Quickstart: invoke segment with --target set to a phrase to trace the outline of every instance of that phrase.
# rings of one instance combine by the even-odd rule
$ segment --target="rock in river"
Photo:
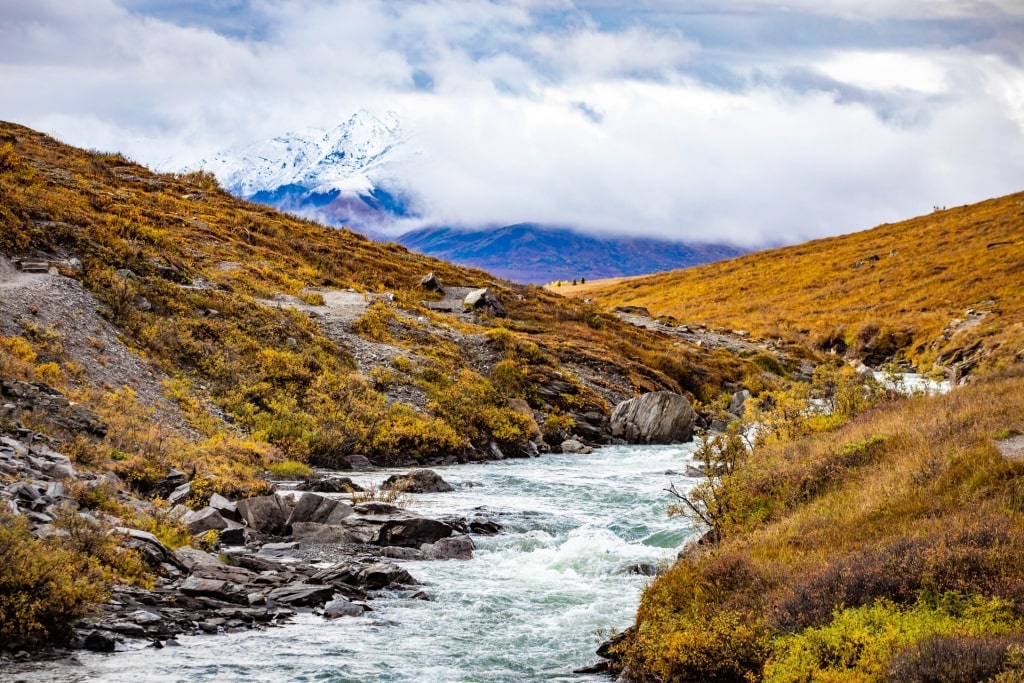
[[[665,391],[658,391],[645,394],[618,404],[613,411],[611,419],[611,430],[613,436],[625,439],[628,443],[641,444],[666,444],[691,440],[695,421],[695,414],[687,399],[681,395]]]

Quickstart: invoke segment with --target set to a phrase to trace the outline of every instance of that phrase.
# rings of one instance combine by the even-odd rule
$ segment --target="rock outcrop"
[[[422,278],[419,284],[422,289],[439,293],[444,294],[444,288],[441,282],[435,273],[431,272]]]
[[[450,492],[454,490],[441,476],[432,470],[424,469],[413,471],[406,475],[393,475],[383,482],[381,487],[385,489],[399,489],[408,493],[433,493]]]
[[[463,303],[464,308],[480,312],[484,312],[493,317],[507,317],[507,312],[503,305],[494,293],[488,287],[470,292],[465,298]]]
[[[611,416],[611,430],[613,437],[620,438],[631,444],[667,444],[692,440],[695,418],[695,414],[687,399],[681,395],[665,391],[648,393],[621,403],[616,406]]]

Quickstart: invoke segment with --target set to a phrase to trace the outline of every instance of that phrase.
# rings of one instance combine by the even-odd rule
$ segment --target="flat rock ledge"
[[[299,610],[311,610],[327,619],[358,617],[372,610],[372,600],[383,593],[428,599],[416,580],[396,562],[406,560],[470,560],[475,546],[470,535],[498,533],[500,526],[488,518],[434,520],[391,505],[377,502],[351,505],[344,501],[307,492],[295,496],[276,494],[233,502],[241,522],[237,522],[212,506],[189,514],[189,518],[218,529],[222,519],[226,530],[243,529],[244,542],[238,546],[222,545],[216,555],[188,546],[171,552],[149,533],[120,527],[126,545],[137,548],[163,573],[154,588],[116,587],[112,599],[78,625],[72,647],[101,651],[123,650],[128,639],[147,639],[156,647],[167,646],[182,634],[227,633],[284,625]]]
[[[213,553],[186,546],[172,551],[151,533],[128,527],[111,527],[123,546],[137,550],[157,575],[152,588],[113,586],[110,600],[76,625],[71,648],[110,652],[128,648],[131,640],[147,640],[155,647],[174,646],[177,636],[270,628],[284,624],[300,610],[312,611],[326,619],[357,617],[371,611],[373,599],[383,594],[429,599],[415,579],[397,563],[408,560],[463,560],[473,557],[473,536],[500,533],[501,525],[482,513],[469,518],[432,519],[380,501],[352,505],[344,498],[297,491],[234,501],[213,494],[206,508],[192,511],[179,504],[173,510],[197,538],[216,530],[219,540]],[[117,484],[116,476],[81,473],[57,450],[59,443],[23,427],[0,434],[0,475],[13,483],[0,483],[0,504],[26,519],[35,536],[55,534],[53,523],[59,507],[75,504],[69,493],[73,484],[88,487]],[[184,474],[172,470],[160,486],[172,501],[186,500],[191,490]],[[47,653],[8,652],[0,642],[0,663],[11,657],[47,657]],[[99,525],[100,518],[88,510],[77,513]],[[145,504],[119,490],[123,503]],[[426,475],[436,487],[444,480]]]

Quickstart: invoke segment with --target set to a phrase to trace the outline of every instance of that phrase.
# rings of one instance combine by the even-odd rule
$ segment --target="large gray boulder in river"
[[[634,444],[666,444],[692,440],[695,418],[695,414],[687,399],[681,395],[666,391],[648,393],[619,403],[612,413],[610,428],[613,436]]]

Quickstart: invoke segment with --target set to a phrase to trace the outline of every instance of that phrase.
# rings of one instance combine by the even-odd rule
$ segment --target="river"
[[[457,490],[453,493],[410,496],[409,508],[427,515],[488,513],[505,527],[503,534],[473,538],[477,545],[473,560],[402,563],[431,596],[430,602],[394,596],[375,599],[367,616],[327,621],[305,612],[283,627],[245,633],[181,638],[181,647],[145,648],[108,655],[78,653],[79,666],[49,664],[17,676],[24,681],[239,682],[321,681],[334,683],[401,682],[432,683],[466,682],[607,681],[605,677],[573,675],[572,671],[597,661],[594,651],[603,638],[631,624],[646,577],[627,572],[632,565],[668,563],[694,530],[687,520],[665,516],[670,499],[664,489],[672,480],[685,489],[697,481],[685,477],[686,464],[693,461],[693,445],[654,447],[606,447],[590,455],[550,455],[528,460],[511,460],[437,469]],[[389,471],[354,478],[362,484],[380,482]]]

